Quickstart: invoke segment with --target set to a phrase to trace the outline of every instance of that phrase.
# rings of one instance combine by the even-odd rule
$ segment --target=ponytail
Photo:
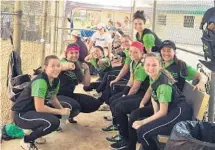
[[[177,58],[175,54],[174,59],[174,60],[177,66],[178,64],[181,76],[183,76],[184,77],[188,75],[188,73],[187,66],[185,62]]]
[[[176,81],[173,77],[170,72],[164,69],[162,69],[161,71],[166,77],[167,75],[168,80],[169,79],[172,84],[176,83]]]

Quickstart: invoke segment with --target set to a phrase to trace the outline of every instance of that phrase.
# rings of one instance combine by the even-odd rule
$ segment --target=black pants
[[[105,87],[102,93],[101,100],[102,98],[102,101],[109,105],[109,99],[114,95],[118,93],[123,91],[124,87],[125,86],[115,86],[118,85],[126,85],[129,79],[129,75],[130,77],[129,73],[127,74],[126,74],[124,78],[121,79],[121,80],[116,83],[115,83],[111,86],[110,87],[110,82],[116,78],[118,76],[116,75],[108,75],[107,80],[106,86]]]
[[[70,108],[72,110],[70,114],[69,118],[72,118],[76,116],[80,113],[81,109],[81,106],[73,99],[69,97],[61,95],[58,95],[57,97],[59,101],[64,108]]]
[[[125,136],[124,134],[128,133],[128,131],[126,133],[125,130],[128,130],[128,120],[127,114],[129,114],[135,109],[139,107],[140,101],[141,101],[144,94],[144,93],[141,93],[141,92],[134,95],[130,95],[128,96],[122,97],[123,93],[119,93],[110,98],[110,109],[112,113],[113,119],[113,124],[119,126],[120,131],[120,135]],[[128,136],[128,135],[129,134],[125,135]]]
[[[59,94],[70,97],[72,102],[71,102],[72,107],[79,108],[80,110],[80,112],[85,113],[90,113],[96,111],[100,106],[100,101],[91,96],[83,94],[76,93],[62,92]]]
[[[93,89],[97,89],[95,90],[99,93],[105,90],[107,84],[109,85],[111,80],[115,79],[115,78],[119,73],[122,67],[114,67],[116,68],[111,68],[111,70],[107,72],[102,73],[102,76],[99,77],[101,78],[97,81],[90,84],[90,86],[84,86],[84,90],[87,91],[89,91]],[[113,77],[111,78],[108,76],[114,76],[114,79]]]
[[[28,111],[30,112],[21,113],[15,112],[14,115],[14,120],[17,126],[24,129],[31,129],[32,131],[30,135],[26,135],[24,138],[25,143],[26,142],[30,142],[33,141],[38,138],[46,135],[54,131],[59,127],[60,123],[60,121],[58,117],[52,114],[46,113],[42,113],[34,111]]]
[[[177,107],[171,108],[167,108],[170,110],[166,116],[160,118],[146,124],[142,126],[136,130],[132,128],[132,124],[137,120],[142,120],[153,115],[153,109],[151,105],[150,106],[141,108],[136,110],[132,112],[130,116],[129,127],[129,150],[136,150],[136,142],[139,141],[142,145],[143,149],[152,150],[156,150],[157,148],[156,144],[153,138],[158,137],[156,136],[160,134],[163,135],[170,135],[171,131],[175,124],[181,121],[191,120],[192,118],[192,110],[190,106],[184,102],[181,102]]]
[[[108,72],[104,75],[101,81],[101,82],[97,88],[96,91],[99,93],[105,90],[106,87],[109,86],[109,85],[112,80],[110,79],[114,79],[109,76],[117,76],[119,73],[121,69],[121,67],[119,68],[113,68]]]

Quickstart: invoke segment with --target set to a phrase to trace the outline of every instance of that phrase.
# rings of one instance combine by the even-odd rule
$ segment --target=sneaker
[[[76,124],[77,122],[78,121],[74,120],[74,118],[70,118],[67,120],[71,123],[72,123]]]
[[[97,93],[94,89],[93,92],[92,96],[97,99],[101,97],[102,93],[100,92],[101,93]]]
[[[60,126],[55,130],[58,132],[63,132],[62,126],[61,128]]]
[[[27,129],[23,129],[23,130],[25,134],[26,135],[30,135],[32,131],[32,130]]]
[[[114,118],[110,115],[105,116],[103,118],[107,121],[112,121],[113,119]]]
[[[101,111],[110,111],[110,109],[109,105],[105,104],[103,104],[103,106],[102,104],[98,110]]]
[[[35,140],[36,144],[45,144],[47,142],[45,138],[43,137],[39,137],[41,138],[38,138]]]
[[[34,142],[27,143],[23,141],[25,140],[23,138],[20,143],[20,147],[21,145],[22,149],[27,150],[42,150],[38,148],[37,147]]]
[[[110,146],[112,150],[128,150],[128,142],[125,140],[123,139],[118,142],[111,144]]]
[[[118,127],[114,125],[109,125],[111,126],[108,126],[104,128],[102,128],[102,131],[107,132],[111,132],[118,131]]]
[[[117,135],[109,137],[106,138],[107,141],[116,143],[117,142],[121,141],[122,139],[120,135],[118,133]]]

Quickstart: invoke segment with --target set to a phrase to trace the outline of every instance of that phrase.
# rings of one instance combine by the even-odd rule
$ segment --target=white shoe
[[[46,139],[47,138],[41,137],[37,139],[34,141],[38,144],[45,144],[47,142]]]
[[[20,142],[20,147],[21,145],[22,149],[27,150],[40,150],[42,149],[38,149],[36,145],[33,143],[25,143],[23,138]]]
[[[105,104],[103,104],[103,106],[102,104],[98,110],[101,111],[110,111],[110,109],[109,105]]]
[[[98,93],[98,92],[95,91],[97,90],[93,90],[92,92],[92,96],[97,99],[101,97],[102,93],[103,92]]]
[[[114,118],[110,115],[105,115],[103,118],[108,121],[112,121],[113,119]]]
[[[23,129],[23,130],[25,134],[26,135],[30,135],[32,131],[32,130],[27,129]]]

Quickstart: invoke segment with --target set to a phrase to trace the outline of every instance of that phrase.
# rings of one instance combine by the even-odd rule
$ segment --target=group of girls
[[[91,83],[90,71],[87,63],[78,61],[80,49],[79,45],[75,43],[68,45],[64,53],[64,58],[60,59],[56,56],[52,55],[46,57],[42,67],[43,71],[33,79],[23,91],[12,108],[14,112],[14,120],[17,125],[24,129],[31,129],[32,131],[29,135],[25,135],[24,139],[20,143],[22,148],[26,150],[36,150],[37,148],[35,141],[39,138],[59,129],[60,123],[60,118],[67,116],[69,123],[77,123],[74,119],[80,112],[85,113],[95,112],[105,102],[110,108],[113,120],[111,125],[101,130],[108,131],[118,130],[120,134],[106,139],[112,142],[111,149],[130,150],[135,150],[138,140],[142,145],[143,149],[152,150],[156,150],[156,144],[152,138],[159,134],[170,134],[173,127],[177,122],[191,119],[192,115],[191,107],[185,101],[185,97],[181,94],[185,80],[191,80],[198,79],[198,84],[194,87],[201,90],[204,85],[203,77],[194,69],[183,61],[178,59],[175,52],[176,48],[175,43],[169,40],[161,41],[154,32],[144,27],[146,20],[143,11],[137,11],[133,17],[134,26],[137,32],[136,37],[136,41],[132,41],[128,35],[123,35],[120,40],[121,44],[121,52],[114,55],[120,55],[122,62],[121,66],[113,67],[111,58],[104,55],[104,47],[96,45],[90,53],[84,60],[94,66],[99,73],[100,79],[95,85]],[[86,91],[96,87],[97,93],[102,93],[101,97],[97,99],[91,96],[73,92],[79,83],[83,84]],[[121,81],[126,84],[120,90],[114,90],[114,86]]]

